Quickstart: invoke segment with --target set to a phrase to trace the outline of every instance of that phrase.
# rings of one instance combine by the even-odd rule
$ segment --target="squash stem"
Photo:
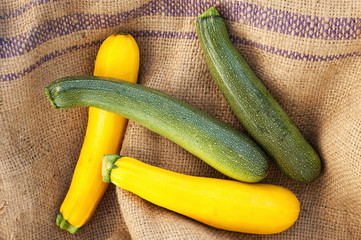
[[[56,222],[57,226],[58,226],[62,229],[66,230],[71,233],[74,234],[78,231],[80,227],[73,226],[73,225],[69,223],[65,218],[64,220],[62,213],[59,213],[57,216]]]
[[[216,17],[220,16],[218,12],[215,7],[212,7],[210,8],[205,12],[198,17],[200,18],[215,17]]]
[[[111,171],[113,168],[117,168],[118,167],[114,164],[119,158],[123,157],[117,154],[107,154],[109,155],[104,155],[102,159],[102,170],[103,182],[110,182],[110,177]]]

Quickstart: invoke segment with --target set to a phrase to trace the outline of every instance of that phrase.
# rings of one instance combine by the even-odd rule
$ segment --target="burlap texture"
[[[0,124],[0,239],[361,239],[361,49],[361,2],[357,0],[308,0],[299,0],[191,1],[137,1],[71,0],[67,1],[31,0],[9,0],[1,2],[0,23]],[[116,32],[129,32],[134,36],[140,47],[141,59],[139,83],[163,91],[187,102],[239,129],[243,129],[211,78],[195,32],[195,18],[214,4],[226,21],[232,40],[258,76],[289,115],[306,138],[320,154],[323,162],[323,172],[318,180],[310,184],[298,184],[288,179],[272,164],[270,175],[262,182],[280,185],[294,191],[301,203],[300,219],[288,230],[277,235],[261,236],[218,230],[154,205],[122,189],[110,186],[91,220],[74,236],[56,226],[55,219],[69,186],[85,133],[87,118],[87,108],[77,108],[66,110],[53,110],[44,93],[44,87],[56,79],[68,75],[91,75],[97,51],[102,41],[109,35]],[[159,167],[192,175],[223,178],[224,176],[173,143],[135,123],[129,122],[121,153]]]

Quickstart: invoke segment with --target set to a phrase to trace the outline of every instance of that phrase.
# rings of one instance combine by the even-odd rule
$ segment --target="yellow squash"
[[[296,196],[289,190],[279,186],[267,184],[252,184],[229,180],[190,176],[151,166],[129,157],[121,157],[118,155],[106,155],[103,159],[103,166],[102,175],[105,182],[111,182],[120,187],[134,193],[142,198],[160,206],[184,215],[211,226],[221,229],[233,231],[257,234],[272,234],[281,232],[289,228],[298,219],[300,208],[300,204]]]
[[[61,207],[56,221],[58,226],[69,231],[69,232],[74,233],[91,218],[108,185],[102,181],[101,171],[102,165],[102,156],[105,154],[113,154],[119,152],[121,143],[126,126],[127,120],[119,115],[96,108],[90,106],[89,111],[88,124],[84,141],[69,190]],[[95,64],[94,75],[97,76],[117,78],[136,83],[139,69],[139,51],[137,43],[131,35],[127,34],[115,34],[108,37],[102,44],[98,52]]]

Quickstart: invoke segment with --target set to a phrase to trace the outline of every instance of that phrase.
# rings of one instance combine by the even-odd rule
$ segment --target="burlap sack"
[[[361,2],[357,0],[337,0],[313,1],[299,0],[191,1],[134,1],[76,0],[60,1],[38,0],[9,0],[0,2],[0,55],[1,59],[0,86],[1,128],[0,147],[1,164],[0,171],[0,239],[213,239],[361,239],[361,53]],[[74,168],[82,145],[87,121],[87,108],[54,110],[44,95],[44,87],[57,78],[69,75],[91,75],[96,54],[101,42],[109,35],[116,32],[130,32],[138,42],[141,53],[139,83],[163,91],[187,102],[241,130],[241,126],[211,78],[195,32],[195,18],[212,5],[216,5],[226,23],[234,43],[266,86],[321,156],[324,166],[321,178],[310,184],[298,184],[288,179],[272,164],[270,175],[262,182],[281,185],[293,191],[302,203],[299,220],[288,230],[280,234],[265,236],[237,233],[218,230],[154,205],[122,189],[110,186],[91,220],[74,236],[56,226],[55,219],[69,186]],[[224,176],[173,143],[133,122],[129,122],[121,153],[163,168],[192,175],[223,178]]]

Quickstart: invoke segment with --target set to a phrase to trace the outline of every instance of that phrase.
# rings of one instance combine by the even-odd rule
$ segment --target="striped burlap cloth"
[[[215,239],[361,239],[361,0],[273,0],[210,1],[197,0],[169,1],[123,0],[9,0],[0,2],[0,185],[0,239]],[[44,95],[44,87],[59,77],[71,75],[91,75],[96,54],[101,42],[109,35],[116,32],[129,32],[134,36],[140,46],[141,58],[139,83],[163,91],[187,102],[237,128],[243,129],[210,76],[195,30],[195,18],[214,4],[225,19],[232,40],[258,76],[289,115],[306,138],[320,154],[324,166],[321,178],[310,184],[298,184],[288,179],[272,165],[270,175],[262,182],[280,185],[294,191],[301,203],[300,219],[288,230],[277,235],[261,236],[218,230],[149,203],[122,189],[110,186],[90,222],[83,226],[75,236],[58,228],[55,223],[56,215],[68,189],[84,136],[87,119],[87,108],[54,110]],[[133,122],[129,122],[121,153],[163,168],[192,175],[223,178],[224,176],[173,143]]]

